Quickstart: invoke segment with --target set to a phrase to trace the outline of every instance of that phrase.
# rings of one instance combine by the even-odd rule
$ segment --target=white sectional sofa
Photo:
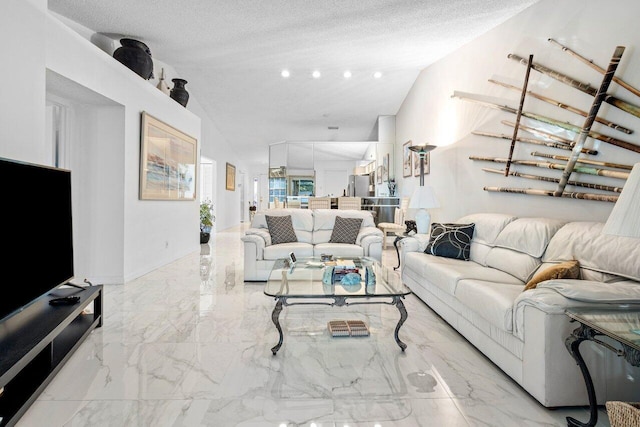
[[[457,224],[475,223],[469,261],[424,254],[429,237],[420,235],[400,241],[402,278],[415,294],[545,407],[588,405],[588,397],[581,372],[565,346],[565,340],[579,324],[570,322],[564,311],[567,307],[590,306],[612,307],[618,305],[637,304],[640,311],[640,241],[636,239],[601,234],[603,224],[592,222],[568,222],[543,218],[518,218],[507,215],[487,213],[470,215],[456,220]],[[640,401],[640,369],[631,366],[611,351],[592,342],[585,342],[579,347],[593,379],[599,405],[611,400]],[[525,284],[537,273],[557,263],[574,259],[579,261],[581,279],[555,279],[542,282],[534,289],[524,291]]]
[[[275,261],[280,258],[286,258],[290,252],[294,252],[297,258],[316,256],[323,254],[331,254],[335,256],[356,257],[367,256],[380,261],[382,256],[382,247],[383,235],[381,230],[376,227],[370,211],[327,209],[273,209],[256,213],[250,227],[242,238],[244,246],[244,281],[266,281]],[[266,215],[275,216],[291,216],[293,226],[298,242],[271,244],[271,238],[266,219]],[[355,244],[339,243],[329,243],[337,216],[345,218],[362,218],[362,222]]]

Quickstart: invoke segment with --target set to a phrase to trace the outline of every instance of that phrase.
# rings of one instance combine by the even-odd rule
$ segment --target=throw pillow
[[[580,275],[580,268],[578,260],[569,260],[556,265],[551,266],[535,274],[531,280],[526,284],[524,290],[535,289],[539,283],[547,280],[558,279],[579,279]]]
[[[298,242],[297,237],[293,228],[291,216],[290,215],[284,216],[272,216],[266,215],[266,220],[270,236],[271,236],[272,245],[283,243]]]
[[[340,243],[355,244],[362,222],[363,218],[347,218],[336,216],[335,223],[329,243]]]
[[[425,250],[425,253],[437,256],[465,260],[469,260],[470,254],[470,247],[474,232],[475,224],[432,223],[429,241]]]

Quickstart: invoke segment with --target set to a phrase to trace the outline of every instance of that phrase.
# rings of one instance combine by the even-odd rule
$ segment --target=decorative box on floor
[[[363,336],[369,336],[369,330],[367,326],[363,321],[357,320],[334,320],[328,322],[328,328],[330,332],[333,337]]]

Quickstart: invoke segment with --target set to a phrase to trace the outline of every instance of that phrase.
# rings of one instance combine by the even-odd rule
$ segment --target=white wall
[[[46,16],[34,3],[21,0],[4,0],[0,8],[0,34],[3,41],[2,48],[3,63],[0,67],[0,80],[2,84],[2,96],[0,96],[0,156],[13,159],[38,163],[45,163],[50,160],[44,150],[45,140],[45,67],[44,45]]]
[[[202,155],[217,162],[216,175],[217,188],[215,192],[216,198],[214,205],[216,220],[216,229],[221,230],[238,225],[241,217],[240,206],[241,195],[238,188],[234,191],[226,190],[226,162],[236,166],[236,174],[247,173],[247,167],[241,156],[236,152],[231,144],[222,136],[213,119],[206,114],[198,100],[198,94],[193,92],[187,82],[186,88],[190,95],[186,109],[192,112],[201,119],[201,137],[200,142]],[[55,13],[50,14],[103,51],[111,57],[113,53],[120,45],[119,41],[107,37]],[[165,80],[171,88],[173,77],[186,78],[177,69],[154,56],[154,79],[148,80],[147,85],[153,87],[157,85],[162,69],[164,69]],[[153,51],[152,44],[149,48]]]
[[[68,103],[74,128],[70,135],[68,158],[74,179],[74,209],[77,277],[100,283],[119,283],[134,278],[199,249],[198,236],[198,201],[180,202],[138,201],[139,179],[140,117],[143,110],[198,139],[202,153],[222,165],[228,161],[235,164],[239,172],[244,170],[243,164],[209,118],[201,121],[199,115],[204,115],[193,92],[187,110],[156,89],[154,84],[143,80],[89,41],[95,38],[95,31],[73,31],[46,9],[46,0],[5,0],[0,7],[0,33],[7,42],[3,46],[3,57],[11,62],[0,68],[0,77],[3,82],[3,95],[0,100],[0,156],[41,164],[52,164],[50,142],[46,137],[46,101],[48,91]],[[238,192],[220,192],[216,207],[226,206],[216,212],[218,229],[239,224],[240,198]],[[224,185],[224,167],[218,167],[218,182]]]
[[[442,207],[431,211],[433,220],[452,220],[473,212],[501,212],[526,216],[546,216],[567,219],[605,221],[612,207],[613,203],[526,195],[485,192],[483,186],[521,187],[553,189],[558,185],[482,172],[482,167],[501,168],[505,165],[468,160],[469,155],[507,157],[510,141],[471,135],[475,129],[511,135],[514,129],[501,124],[501,120],[515,121],[515,115],[452,98],[453,91],[463,91],[503,98],[513,107],[518,108],[520,94],[487,82],[489,78],[498,77],[521,86],[527,68],[506,57],[510,52],[526,58],[532,53],[536,62],[598,87],[602,79],[600,74],[548,42],[548,38],[555,38],[606,69],[616,45],[627,46],[616,75],[635,86],[640,88],[640,56],[636,48],[640,40],[637,30],[637,18],[640,14],[640,3],[634,0],[615,1],[615,12],[610,3],[593,0],[566,0],[561,2],[544,0],[422,71],[396,116],[395,169],[402,171],[402,144],[408,140],[418,144],[431,143],[439,146],[431,155],[431,173],[425,177],[425,183],[434,187]],[[532,70],[528,89],[584,110],[589,110],[593,98]],[[640,119],[604,104],[599,115],[635,130],[635,134],[627,135],[595,123],[593,130],[640,145]],[[527,96],[525,110],[582,126],[584,118]],[[640,161],[640,154],[598,141],[588,143],[600,152],[594,159],[630,164]],[[518,142],[514,155],[516,159],[535,159],[528,153],[535,151],[566,155],[571,152]],[[623,180],[574,173],[571,179],[611,185],[623,185]],[[609,92],[640,106],[640,99],[613,83]],[[534,174],[560,177],[561,171],[519,167],[515,170]],[[400,194],[410,194],[420,178],[402,179]],[[593,190],[567,187],[567,191],[598,192]]]

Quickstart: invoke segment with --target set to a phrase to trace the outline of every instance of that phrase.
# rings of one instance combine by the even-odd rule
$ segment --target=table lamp
[[[417,145],[408,147],[410,150],[419,154],[420,166],[420,185],[413,193],[410,200],[408,208],[413,209],[418,209],[415,219],[418,234],[427,234],[429,230],[430,216],[426,209],[440,206],[430,186],[424,186],[424,164],[426,153],[438,147],[437,146],[424,144],[426,145]]]
[[[631,172],[616,203],[613,208],[607,221],[602,231],[605,234],[622,236],[640,238],[640,163],[636,163]]]

